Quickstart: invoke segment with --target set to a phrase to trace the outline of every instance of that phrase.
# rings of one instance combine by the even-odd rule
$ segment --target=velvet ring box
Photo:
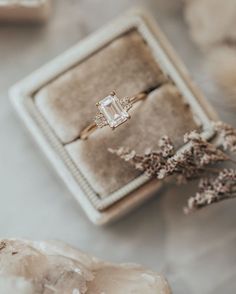
[[[143,153],[148,148],[157,149],[159,139],[164,135],[170,136],[177,147],[181,147],[183,134],[194,129],[199,129],[208,139],[214,134],[210,122],[217,117],[210,107],[191,81],[185,69],[173,51],[165,38],[149,14],[141,11],[133,11],[124,15],[75,46],[13,87],[10,92],[11,99],[21,117],[54,166],[56,170],[90,218],[96,224],[104,224],[121,216],[153,196],[162,185],[161,181],[148,179],[145,175],[141,174],[115,156],[108,152],[108,148],[129,147]],[[131,110],[131,119],[113,131],[107,126],[96,131],[86,140],[81,140],[78,135],[92,120],[96,112],[96,102],[108,95],[112,90],[116,91],[119,97],[130,96],[143,91],[149,91],[148,97],[144,100],[137,103]]]

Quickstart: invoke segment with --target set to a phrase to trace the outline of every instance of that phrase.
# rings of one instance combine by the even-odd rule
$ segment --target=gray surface
[[[55,0],[52,18],[48,24],[40,27],[0,26],[0,33],[0,193],[1,197],[0,212],[0,236],[5,237],[21,237],[35,239],[58,239],[63,240],[104,259],[121,262],[131,261],[140,263],[164,273],[169,280],[175,293],[188,294],[194,293],[201,294],[209,293],[220,294],[234,293],[236,289],[236,216],[236,201],[229,201],[215,206],[188,217],[184,216],[181,209],[187,197],[192,194],[193,188],[189,186],[166,189],[152,201],[114,225],[103,228],[97,228],[91,224],[34,144],[14,113],[7,96],[8,87],[72,45],[129,7],[143,2],[151,10],[191,73],[194,78],[226,121],[236,124],[233,113],[236,109],[226,105],[228,100],[221,97],[206,73],[201,55],[189,39],[187,29],[182,19],[182,11],[178,1],[168,0],[131,1],[85,0],[71,1]]]

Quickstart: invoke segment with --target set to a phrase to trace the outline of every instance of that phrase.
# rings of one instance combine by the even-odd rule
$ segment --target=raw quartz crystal
[[[1,294],[17,293],[18,294],[49,294],[53,293],[64,294],[127,294],[131,293],[142,294],[171,294],[170,290],[166,281],[163,277],[152,271],[143,269],[141,266],[124,264],[118,265],[107,263],[85,254],[80,251],[60,242],[35,242],[11,239],[0,241],[0,284]]]

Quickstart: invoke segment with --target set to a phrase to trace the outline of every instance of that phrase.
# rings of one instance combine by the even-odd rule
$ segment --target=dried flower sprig
[[[210,167],[214,164],[221,162],[230,161],[235,164],[236,162],[228,155],[218,147],[223,147],[224,150],[228,150],[234,152],[236,151],[236,130],[231,126],[222,122],[215,122],[214,127],[218,135],[218,145],[212,144],[202,137],[199,133],[195,131],[185,134],[183,140],[185,144],[181,150],[177,151],[169,137],[165,136],[161,138],[158,144],[159,149],[155,151],[150,150],[141,155],[130,149],[122,147],[118,149],[108,149],[111,153],[115,154],[125,161],[128,162],[138,170],[143,172],[150,177],[164,179],[171,176],[176,178],[177,182],[185,182],[192,179],[200,178],[199,189],[195,196],[190,198],[187,207],[183,210],[187,213],[219,201],[230,198],[236,197],[236,171],[229,169],[222,170]],[[207,174],[218,174],[213,178],[201,178]]]
[[[133,150],[126,148],[122,147],[118,149],[108,149],[111,153],[115,154],[125,161],[129,162],[132,165],[138,170],[144,172],[147,176],[160,178],[161,172],[164,168],[166,164],[168,158],[174,155],[174,146],[171,141],[166,135],[160,139],[158,145],[160,150],[154,151],[147,150],[144,155],[139,155]]]
[[[214,123],[214,127],[216,131],[218,134],[220,144],[223,148],[224,150],[228,150],[232,152],[236,152],[236,129],[234,128],[230,125],[220,121]]]
[[[173,156],[168,159],[164,168],[161,172],[161,178],[165,178],[167,176],[173,175],[177,176],[178,182],[184,182],[191,179],[198,177],[204,172],[206,171],[206,167],[213,164],[229,160],[229,157],[225,153],[220,150],[203,138],[202,138],[200,134],[195,131],[193,131],[184,135],[184,143],[188,145],[186,145],[183,151],[177,152]]]
[[[190,179],[198,177],[201,173],[205,171],[206,166],[215,163],[229,160],[229,158],[226,154],[204,139],[195,131],[184,135],[184,142],[186,145],[183,151],[178,152],[169,138],[165,136],[158,142],[159,150],[155,151],[148,151],[143,155],[139,155],[133,150],[122,147],[116,150],[112,149],[109,149],[110,152],[117,155],[122,159],[130,163],[137,169],[144,172],[149,176],[158,178],[159,179],[163,179],[169,176],[176,176],[178,180],[184,181]]]
[[[199,190],[194,197],[189,198],[188,202],[187,207],[184,208],[185,213],[189,213],[195,210],[209,205],[215,203],[222,201],[226,199],[230,199],[236,197],[236,171],[231,169],[224,169],[215,177],[201,179],[199,183]]]

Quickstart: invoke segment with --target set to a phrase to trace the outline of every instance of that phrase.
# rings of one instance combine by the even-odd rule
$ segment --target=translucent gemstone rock
[[[163,277],[159,276],[151,271],[145,270],[141,266],[127,265],[101,265],[96,271],[96,278],[93,280],[87,283],[88,289],[87,294],[101,293],[118,294],[128,293],[143,294],[165,294],[170,293],[169,287]]]
[[[114,128],[118,126],[124,122],[129,118],[129,115],[127,111],[125,111],[116,95],[109,95],[102,100],[100,101],[98,106],[100,111],[104,116],[106,119],[108,123],[111,128]]]
[[[143,269],[141,266],[124,264],[125,265],[117,265],[104,262],[81,252],[80,251],[60,242],[35,242],[11,239],[0,241],[0,284],[1,294],[17,293],[18,294],[49,294],[53,293],[62,294],[100,294],[104,293],[109,294],[127,294],[131,293],[142,294],[171,294],[170,290],[166,281],[163,277],[152,271]]]

